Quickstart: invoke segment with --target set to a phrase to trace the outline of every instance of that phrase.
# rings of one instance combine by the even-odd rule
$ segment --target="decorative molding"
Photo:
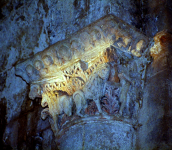
[[[129,25],[124,22],[118,18],[111,15],[105,17],[100,19],[94,23],[86,27],[80,31],[72,35],[67,39],[58,42],[51,46],[47,48],[43,51],[36,54],[35,56],[16,66],[16,74],[21,76],[25,81],[29,83],[33,83],[44,82],[45,79],[50,78],[56,77],[60,81],[64,81],[64,78],[61,77],[61,71],[65,70],[69,66],[81,60],[91,65],[93,59],[102,56],[106,49],[112,45],[116,48],[126,53],[131,54],[137,57],[141,57],[148,45],[148,38]]]

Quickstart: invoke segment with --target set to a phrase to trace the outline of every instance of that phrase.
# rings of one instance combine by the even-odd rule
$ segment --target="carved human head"
[[[64,59],[65,60],[71,60],[71,56],[72,57],[71,51],[67,46],[63,45],[64,46],[61,46],[58,52],[57,52],[59,57]]]
[[[99,41],[102,37],[100,31],[96,29],[94,29],[93,31],[92,29],[91,36],[93,41]]]
[[[71,43],[71,48],[74,50],[78,50],[79,52],[81,48],[79,40],[75,39],[72,39],[70,43]]]
[[[42,59],[44,63],[44,64],[48,66],[52,64],[53,62],[52,58],[48,55],[45,55]]]
[[[80,35],[81,42],[84,43],[85,47],[88,46],[89,46],[90,42],[90,35],[86,32],[82,32]]]
[[[26,66],[26,71],[29,77],[30,76],[32,75],[34,70],[33,66],[29,64],[29,65]]]
[[[34,65],[35,69],[39,71],[40,70],[43,68],[43,65],[41,61],[40,60],[36,60],[34,63]]]

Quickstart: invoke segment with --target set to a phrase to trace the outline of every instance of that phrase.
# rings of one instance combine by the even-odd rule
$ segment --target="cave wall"
[[[10,148],[17,149],[27,149],[41,148],[46,149],[55,148],[55,144],[53,140],[53,135],[48,121],[42,121],[40,115],[41,110],[40,99],[36,99],[33,101],[28,97],[29,85],[19,77],[15,75],[14,67],[18,63],[32,56],[38,52],[43,50],[56,42],[66,38],[71,34],[79,30],[107,14],[112,14],[120,18],[129,24],[132,25],[148,36],[153,37],[157,32],[167,28],[167,29],[171,30],[170,22],[171,5],[170,1],[165,1],[159,2],[132,0],[125,1],[119,0],[64,0],[54,1],[36,0],[34,1],[30,0],[26,1],[16,0],[2,0],[0,3],[0,68],[0,113],[1,117],[0,122],[1,129],[0,134],[1,141],[0,142],[4,149]],[[145,104],[143,108],[147,108]]]

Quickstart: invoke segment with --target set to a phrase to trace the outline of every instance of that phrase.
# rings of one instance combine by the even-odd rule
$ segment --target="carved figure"
[[[61,65],[65,63],[67,61],[71,60],[72,58],[72,53],[68,46],[64,45],[62,45],[57,52],[57,56],[59,60],[60,64]]]
[[[73,99],[76,105],[76,114],[79,116],[83,117],[84,116],[80,113],[83,108],[85,110],[87,108],[87,104],[84,93],[82,92],[84,91],[79,90],[77,91],[73,94]]]
[[[49,108],[46,108],[42,110],[41,113],[41,117],[44,121],[48,116],[51,116],[52,117],[49,111]]]
[[[42,59],[44,63],[46,66],[51,66],[49,65],[53,64],[53,60],[52,60],[51,56],[45,55]]]
[[[102,78],[104,81],[104,83],[108,80],[110,71],[110,65],[106,63],[102,65],[101,68],[97,73],[101,79]]]
[[[41,61],[40,60],[36,60],[34,63],[34,65],[35,69],[39,71],[40,70],[43,68],[43,65]]]
[[[93,46],[97,46],[99,43],[100,45],[102,41],[103,43],[103,34],[100,28],[96,26],[92,31],[90,35],[91,35],[92,43]]]
[[[89,77],[88,81],[85,85],[83,89],[84,94],[86,99],[93,99],[94,103],[95,102],[98,109],[99,113],[102,113],[101,105],[100,104],[100,100],[103,95],[104,97],[104,85],[107,80],[109,76],[109,74],[110,68],[108,64],[104,64],[104,67],[102,64],[102,68],[104,69],[100,69],[96,74],[95,72]]]
[[[39,73],[35,70],[33,66],[29,64],[28,66],[27,64],[25,71],[26,69],[27,76],[29,77],[29,81],[38,80],[36,79],[40,78]],[[27,77],[26,80],[27,81],[28,81]]]
[[[92,47],[90,41],[90,34],[89,36],[88,32],[84,31],[86,32],[82,32],[80,35],[80,39],[83,44],[84,42],[84,46],[86,51],[90,49]]]
[[[117,68],[117,63],[113,62],[111,62],[110,65],[110,73],[108,81],[119,83],[119,80]]]
[[[102,114],[102,111],[100,103],[100,99],[103,95],[103,91],[101,85],[102,87],[101,82],[101,81],[100,77],[96,76],[98,77],[93,78],[95,79],[90,79],[93,81],[92,84],[90,82],[90,86],[88,83],[83,89],[86,99],[93,99],[93,100],[96,104],[97,108],[100,114],[101,112]]]
[[[71,116],[72,114],[72,105],[73,107],[72,97],[70,96],[65,95],[61,96],[57,95],[53,92],[48,92],[50,93],[43,93],[42,96],[42,101],[41,103],[42,107],[46,107],[48,105],[49,108],[44,109],[41,113],[41,115],[42,119],[46,119],[48,115],[49,117],[50,115],[49,120],[52,129],[55,134],[56,135],[57,135],[59,130],[58,123],[58,115],[62,114],[64,112],[66,115]]]
[[[79,40],[80,39],[72,38],[70,43],[71,45],[72,50],[73,48],[74,53],[77,53],[75,51],[79,52],[83,52],[84,50],[83,42],[82,44]]]
[[[47,55],[45,55],[42,59],[44,63],[47,67],[46,66],[47,71],[52,73],[56,71],[56,67],[57,67],[54,63],[53,65],[53,61],[51,57]]]
[[[40,60],[36,60],[34,63],[34,65],[35,69],[39,71],[40,76],[42,76],[46,75],[47,71],[47,69],[42,68],[44,67],[41,61]]]
[[[99,113],[102,113],[100,102],[100,98],[104,95],[102,93],[103,89],[102,91],[103,86],[101,82],[102,81],[98,75],[95,77],[91,77],[93,78],[89,80],[93,82],[91,82],[86,84],[84,88],[83,89],[84,95],[85,93],[85,98],[88,99],[93,99],[94,103],[95,102],[98,109]]]
[[[127,104],[127,94],[129,90],[130,84],[132,83],[130,78],[123,73],[122,73],[118,74],[118,75],[120,79],[120,83],[122,87],[121,86],[120,98],[121,106],[120,107],[119,114],[122,116],[123,111],[126,106],[128,113],[129,111],[129,105],[125,105]]]
[[[53,117],[53,113],[58,115],[64,112],[66,114],[69,116],[71,116],[72,112],[72,105],[73,107],[72,97],[70,96],[65,95],[61,96],[55,96],[57,95],[53,93],[55,92],[51,93],[53,92],[49,92],[52,94],[44,93],[42,95],[42,101],[41,103],[42,107],[46,107],[48,104],[50,112],[52,115]]]
[[[124,47],[127,47],[130,42],[131,42],[131,38],[126,36],[127,37],[123,37]]]
[[[137,51],[141,51],[143,49],[144,45],[144,40],[140,40],[136,45],[136,49]]]
[[[44,121],[47,117],[49,120],[49,122],[51,126],[51,128],[53,131],[55,135],[56,137],[59,131],[58,125],[57,122],[57,117],[56,116],[52,116],[52,115],[49,110],[49,108],[45,108],[41,113],[41,117]]]
[[[32,75],[34,71],[34,70],[33,66],[29,64],[28,66],[27,64],[26,70],[27,74],[29,77],[32,76]]]
[[[52,57],[54,61],[54,64],[58,66],[59,68],[62,64],[62,62],[58,55],[58,52],[59,48],[54,46],[52,52]]]
[[[64,113],[68,115],[69,116],[73,115],[72,114],[72,108],[73,104],[72,100],[72,96],[62,95],[64,96],[61,96],[59,101],[60,103],[61,105],[62,103],[62,106]]]

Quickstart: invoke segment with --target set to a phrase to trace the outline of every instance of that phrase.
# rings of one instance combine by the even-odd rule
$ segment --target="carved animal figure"
[[[43,93],[42,96],[42,100],[41,104],[43,108],[44,107],[48,105],[50,107],[45,109],[41,112],[41,116],[43,120],[47,118],[49,115],[49,121],[51,125],[51,127],[54,133],[57,134],[59,132],[58,121],[58,115],[62,114],[63,112],[69,116],[73,115],[72,114],[72,104],[73,106],[72,97],[70,96],[65,95],[61,96],[56,96],[54,92],[50,93],[49,92],[49,96],[48,93]]]
[[[65,114],[67,114],[69,116],[73,115],[72,114],[72,105],[73,107],[72,97],[70,96],[64,95],[60,97],[59,101],[62,106],[62,108]]]
[[[100,103],[100,98],[104,95],[103,90],[103,80],[97,75],[91,78],[90,79],[89,81],[91,82],[87,83],[83,89],[84,95],[85,93],[85,98],[88,99],[93,99],[94,103],[95,102],[98,109],[99,113],[102,113],[102,111]]]
[[[103,64],[100,69],[96,72],[92,72],[94,73],[88,78],[88,80],[83,89],[84,94],[86,99],[93,99],[94,103],[95,102],[98,109],[99,113],[102,113],[101,105],[100,104],[100,100],[102,96],[103,98],[104,94],[104,87],[105,83],[109,77],[110,69],[110,68],[109,64]]]
[[[76,113],[77,115],[82,117],[84,116],[80,113],[83,108],[85,110],[86,109],[88,105],[87,104],[87,100],[86,102],[85,96],[83,92],[84,91],[79,90],[77,91],[73,94],[73,99],[76,105],[76,111],[77,109]]]
[[[42,107],[46,107],[48,104],[50,113],[53,117],[56,113],[58,115],[64,112],[66,114],[69,116],[73,115],[72,114],[72,105],[73,107],[72,97],[70,96],[65,95],[61,96],[55,96],[55,94],[53,95],[54,94],[49,95],[45,93],[43,93],[42,96],[42,101],[41,103]],[[57,106],[54,106],[55,105]],[[53,113],[55,114],[52,114]]]

